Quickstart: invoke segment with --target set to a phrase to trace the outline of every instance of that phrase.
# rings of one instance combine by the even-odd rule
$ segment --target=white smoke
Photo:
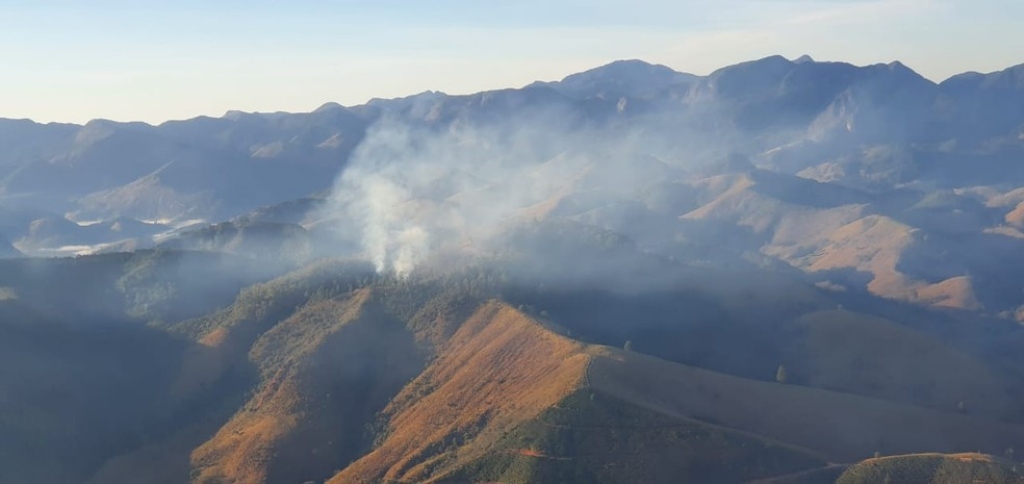
[[[407,275],[440,245],[456,242],[461,238],[483,237],[516,214],[518,210],[549,198],[562,181],[551,175],[543,178],[525,176],[531,167],[544,160],[546,141],[550,136],[529,128],[518,127],[514,130],[452,128],[441,132],[425,128],[415,128],[406,124],[383,121],[371,128],[337,181],[328,207],[343,223],[342,230],[358,233],[363,251],[379,271]]]
[[[622,132],[612,136],[589,130],[565,128],[564,119],[550,113],[545,116],[523,117],[488,123],[453,123],[442,129],[386,120],[373,125],[352,155],[347,166],[337,181],[327,208],[344,233],[356,234],[365,255],[379,271],[406,276],[439,249],[461,248],[485,240],[515,222],[542,217],[566,194],[592,188],[597,179],[607,192],[633,191],[639,186],[630,164],[612,161],[635,147],[635,140]]]

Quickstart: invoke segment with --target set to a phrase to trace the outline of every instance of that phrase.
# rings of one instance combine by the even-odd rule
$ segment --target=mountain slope
[[[535,419],[520,425],[502,437],[485,457],[472,462],[440,481],[448,483],[485,481],[515,483],[546,482],[586,482],[601,483],[640,482],[663,483],[686,481],[709,483],[739,482],[767,476],[776,476],[826,465],[823,460],[805,450],[697,421],[675,418],[634,406],[599,392],[580,390],[570,395]]]
[[[482,456],[488,447],[503,431],[516,423],[534,418],[583,384],[587,358],[578,344],[549,332],[508,306],[493,301],[480,308],[454,335],[431,366],[404,389],[384,412],[388,429],[380,446],[333,478],[331,482],[371,482],[376,479],[407,481],[424,481],[443,475],[462,463]]]
[[[240,411],[209,440],[192,453],[195,482],[271,482],[322,479],[362,453],[365,426],[401,385],[422,367],[413,340],[400,323],[390,322],[373,307],[370,290],[360,290],[346,299],[325,301],[307,306],[260,337],[250,351],[249,357],[260,373],[261,382],[256,392]]]
[[[844,310],[807,313],[789,325],[801,336],[800,341],[786,358],[789,381],[810,386],[885,399],[954,412],[962,401],[969,406],[971,414],[997,420],[1012,417],[1017,409],[1003,385],[990,368],[970,355],[952,348],[935,338],[889,320]]]
[[[908,453],[924,448],[953,452],[981,448],[994,452],[1011,446],[1024,437],[1024,426],[998,423],[990,420],[811,388],[747,380],[676,365],[639,354],[615,352],[593,359],[589,380],[593,388],[639,406],[670,415],[682,415],[749,432],[817,451],[832,462],[857,461],[880,451],[888,453]]]
[[[508,482],[544,482],[561,479],[595,482],[621,482],[646,476],[645,482],[675,482],[681,478],[730,483],[735,477],[766,477],[824,464],[809,452],[698,422],[651,412],[589,389],[589,369],[594,350],[555,333],[503,303],[492,301],[480,307],[447,344],[433,364],[420,376],[411,382],[386,410],[383,439],[375,449],[334,477],[331,482],[474,482],[485,480]]]
[[[35,484],[85,482],[108,458],[161,439],[179,426],[186,426],[206,413],[202,391],[172,397],[167,390],[175,378],[178,366],[191,346],[189,342],[174,338],[162,332],[100,318],[89,321],[87,316],[80,316],[75,327],[41,316],[18,300],[0,298],[0,461],[0,482]]]
[[[812,286],[765,273],[750,277],[664,263],[646,268],[650,278],[677,278],[657,291],[642,289],[649,281],[602,292],[565,278],[528,279],[520,271],[544,262],[508,255],[513,264],[419,273],[404,279],[375,274],[366,263],[327,260],[244,290],[227,307],[206,306],[199,318],[183,320],[191,311],[150,308],[137,320],[86,320],[87,310],[106,290],[63,297],[67,312],[46,311],[43,288],[85,280],[137,291],[173,278],[187,260],[158,252],[43,261],[9,260],[0,276],[0,327],[6,360],[0,379],[16,392],[2,395],[12,418],[0,444],[19,451],[23,462],[8,467],[11,476],[28,477],[35,462],[49,462],[52,473],[34,475],[28,482],[233,482],[534,482],[538,481],[645,482],[731,482],[833,473],[831,463],[856,462],[875,453],[1003,451],[1024,436],[1013,399],[999,393],[1013,381],[1020,356],[1012,351],[1015,332],[1004,334],[1006,351],[994,358],[968,351],[978,329],[963,326],[967,338],[941,339],[938,323],[893,309],[888,320],[848,310],[832,311],[835,302]],[[117,411],[140,428],[126,428],[103,419],[85,420],[76,440],[94,451],[60,461],[40,460],[38,446],[17,446],[45,429],[33,415],[60,424],[74,405],[92,405],[106,397],[88,391],[93,386],[121,392],[134,409]],[[92,358],[90,350],[102,336],[130,367],[120,373],[105,369],[109,359]],[[52,381],[76,397],[50,409],[34,408],[31,398],[44,394]],[[585,254],[564,225],[557,236],[567,251]],[[770,382],[780,362],[789,367],[789,385]],[[600,253],[621,263],[627,246]],[[148,374],[147,386],[121,388]],[[629,347],[624,352],[595,342]],[[134,305],[121,306],[122,319]]]
[[[981,482],[995,484],[1018,484],[1024,482],[1024,476],[1014,463],[986,455],[971,453],[963,454],[927,454],[905,455],[870,459],[854,465],[840,476],[835,484],[862,484],[882,482],[909,482],[927,484],[949,484],[973,482]]]
[[[98,120],[79,126],[0,120],[0,483],[275,482],[802,482],[834,479],[849,465],[849,479],[884,480],[886,473],[912,471],[909,480],[1016,479],[1012,465],[994,458],[919,453],[983,452],[1009,456],[1024,438],[1024,267],[1015,263],[1024,248],[1024,128],[1021,66],[990,74],[966,74],[936,85],[898,62],[866,66],[773,56],[694,76],[638,61],[620,61],[550,83],[457,96],[431,92],[347,108],[330,102],[311,113],[240,113],[151,125]]]

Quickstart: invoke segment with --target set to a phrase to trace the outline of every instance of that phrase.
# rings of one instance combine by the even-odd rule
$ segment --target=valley
[[[931,82],[899,62],[866,66],[773,56],[695,76],[638,60],[620,61],[554,81],[464,96],[434,92],[346,107],[331,102],[310,113],[229,113],[155,125],[97,120],[80,126],[0,119],[0,483],[368,483],[688,482],[715,483],[1024,482],[1024,276],[1024,117],[1024,66]]]

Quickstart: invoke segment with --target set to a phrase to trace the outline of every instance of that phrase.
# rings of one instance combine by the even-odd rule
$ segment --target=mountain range
[[[462,96],[432,92],[349,107],[329,103],[310,113],[241,113],[148,125],[95,120],[83,126],[0,119],[0,483],[350,483],[703,482],[711,483],[1024,482],[1024,468],[1014,453],[1024,439],[1024,266],[1015,263],[1024,252],[1024,65],[989,74],[965,73],[935,84],[899,62],[866,66],[774,56],[696,76],[636,60],[621,61],[551,82]]]

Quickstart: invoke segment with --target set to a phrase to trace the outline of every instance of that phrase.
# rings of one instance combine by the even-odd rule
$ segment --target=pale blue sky
[[[733,63],[779,53],[791,58],[807,53],[820,60],[843,60],[859,64],[900,60],[935,81],[968,70],[988,72],[1024,62],[1024,1],[1018,0],[526,0],[499,2],[442,1],[210,0],[0,0],[0,116],[48,121],[84,122],[92,118],[157,122],[206,114],[218,116],[231,109],[251,111],[309,111],[330,100],[353,106],[374,97],[396,97],[434,89],[455,94],[505,87],[518,87],[535,80],[552,80],[617,59],[634,58],[665,64],[677,70],[699,74]]]

